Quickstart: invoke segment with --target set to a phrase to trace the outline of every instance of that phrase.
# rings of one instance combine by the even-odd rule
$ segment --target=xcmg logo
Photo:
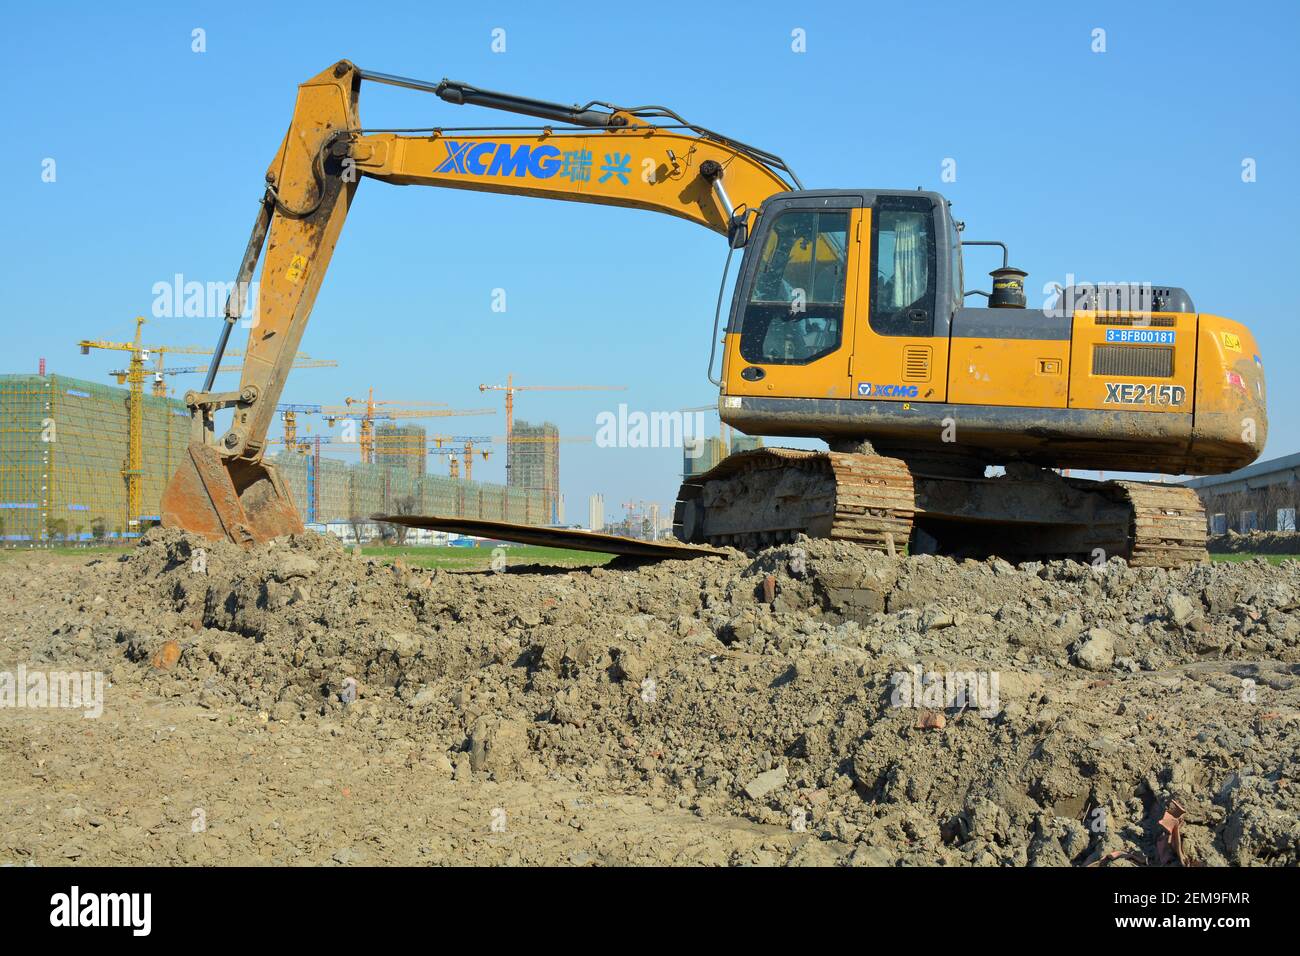
[[[916,398],[920,389],[915,385],[884,384],[858,383],[858,397],[905,398]]]
[[[543,179],[552,177],[559,171],[562,164],[561,151],[556,146],[524,144],[513,147],[508,143],[480,142],[460,142],[448,140],[444,143],[448,155],[433,172],[497,176],[513,175],[517,177],[530,176]]]

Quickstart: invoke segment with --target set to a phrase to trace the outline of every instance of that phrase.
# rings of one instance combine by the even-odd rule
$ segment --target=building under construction
[[[411,476],[408,472],[379,465],[349,464],[329,459],[317,459],[312,453],[284,452],[274,460],[304,521],[307,525],[362,521],[379,512],[466,517],[539,525],[548,523],[549,512],[541,492],[506,487],[501,485],[433,475]]]
[[[687,438],[683,443],[683,477],[690,478],[708,471],[722,461],[726,455],[725,446],[720,438],[714,437]]]
[[[0,539],[10,542],[132,537],[156,520],[162,490],[185,451],[189,434],[189,413],[181,401],[148,395],[142,395],[141,433],[142,459],[138,475],[128,467],[130,432],[129,390],[58,375],[0,375]],[[128,483],[133,480],[140,482],[140,514],[128,514]]]
[[[158,520],[162,490],[181,460],[189,439],[190,418],[186,406],[178,400],[142,394],[139,471],[128,468],[130,441],[130,392],[126,389],[55,375],[0,375],[0,540],[8,543],[131,538]],[[401,511],[544,524],[551,522],[552,510],[542,491],[414,473],[408,459],[423,461],[423,455],[401,455],[395,464],[354,465],[320,457],[319,446],[308,441],[306,451],[285,452],[277,460],[299,513],[307,525],[362,520],[375,513]],[[128,482],[140,482],[139,514],[128,514]]]
[[[535,426],[523,421],[514,421],[507,445],[507,480],[509,488],[521,491],[540,492],[544,503],[548,523],[554,524],[560,522],[559,485],[559,430],[554,424],[547,422]]]
[[[705,473],[720,463],[730,454],[753,450],[764,447],[763,438],[737,434],[731,437],[729,451],[727,442],[719,437],[706,437],[686,438],[683,443],[683,478],[691,478]]]
[[[414,480],[426,473],[427,443],[427,429],[418,425],[379,424],[375,430],[375,460],[378,465],[387,467]]]

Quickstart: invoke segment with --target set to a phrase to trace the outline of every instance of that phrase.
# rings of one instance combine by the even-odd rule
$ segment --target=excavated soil
[[[245,552],[155,528],[127,555],[84,562],[25,557],[0,560],[0,671],[96,671],[105,674],[103,716],[33,706],[0,708],[0,864],[336,864],[1295,865],[1300,859],[1300,561],[1219,563],[1175,571],[1058,563],[1021,565],[930,557],[893,559],[841,543],[808,540],[753,555],[574,570],[508,566],[504,573],[426,571],[383,565],[311,534]],[[979,692],[951,699],[928,676],[969,678]]]

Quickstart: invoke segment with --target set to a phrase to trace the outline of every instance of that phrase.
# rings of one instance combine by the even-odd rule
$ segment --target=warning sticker
[[[295,284],[299,282],[306,270],[307,264],[306,256],[301,255],[296,255],[291,258],[289,266],[285,273],[286,280]]]

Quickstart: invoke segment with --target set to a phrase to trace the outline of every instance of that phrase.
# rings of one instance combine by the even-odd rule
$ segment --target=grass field
[[[394,546],[362,545],[364,556],[379,558],[389,564],[398,557],[410,566],[456,570],[469,570],[486,569],[491,566],[494,549],[490,547],[462,547]],[[612,555],[555,548],[526,545],[513,545],[504,548],[505,566],[542,565],[575,567],[603,565],[612,559]]]
[[[447,547],[362,545],[362,554],[390,563],[400,557],[408,566],[457,570],[489,569],[493,558],[493,547]],[[541,565],[574,567],[603,565],[612,559],[612,555],[544,547],[516,545],[505,548],[506,566]],[[87,559],[128,553],[133,545],[101,545],[85,547],[59,546],[34,548],[14,547],[0,548],[0,561],[22,559],[26,557],[47,556]]]
[[[1238,562],[1250,560],[1257,558],[1262,558],[1273,564],[1280,564],[1285,561],[1291,561],[1300,560],[1300,555],[1266,554],[1267,555],[1244,553],[1220,553],[1211,555],[1211,559],[1215,561]]]
[[[89,558],[125,554],[135,545],[99,545],[83,547],[62,545],[35,548],[17,547],[0,547],[0,561],[19,559],[26,557],[44,556],[75,557]]]

